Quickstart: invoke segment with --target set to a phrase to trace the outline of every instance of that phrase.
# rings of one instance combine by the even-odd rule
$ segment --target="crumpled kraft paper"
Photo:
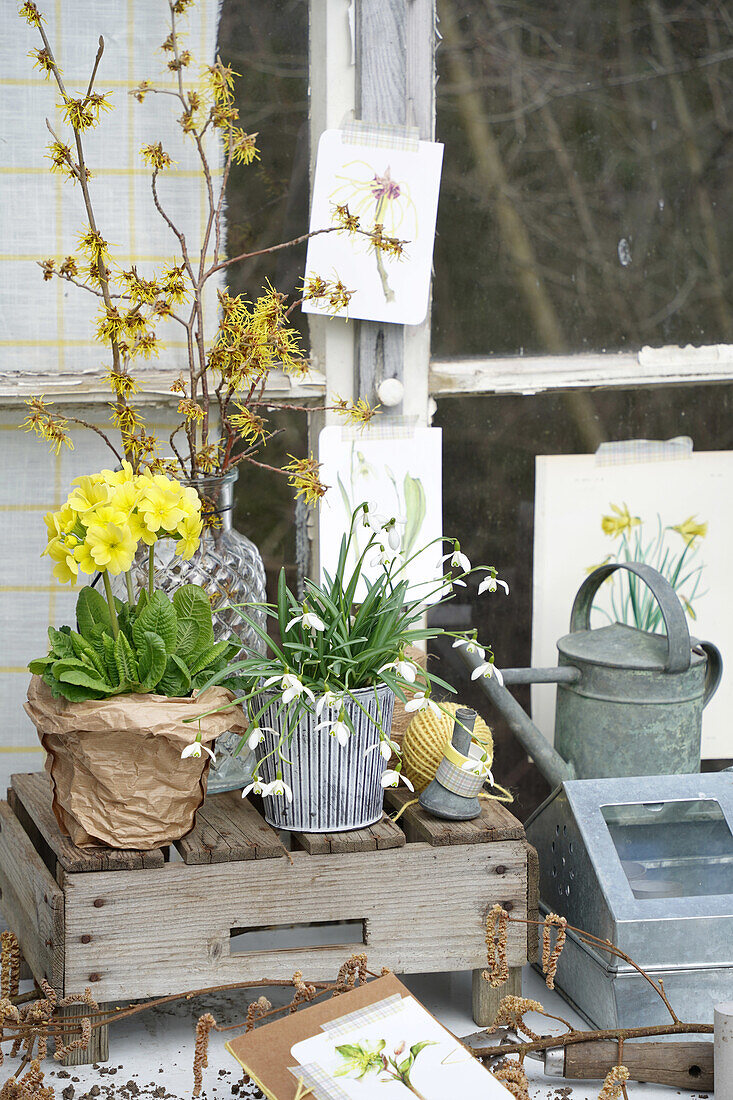
[[[80,847],[102,844],[115,848],[150,850],[182,837],[193,827],[195,815],[205,796],[209,756],[181,758],[181,750],[195,739],[200,730],[202,743],[209,746],[225,731],[244,732],[249,724],[240,705],[184,725],[184,719],[235,699],[232,693],[223,687],[213,687],[193,698],[173,698],[151,694],[126,694],[99,701],[72,702],[54,697],[41,677],[32,676],[25,709],[35,725],[47,754],[46,767],[52,781],[54,813],[61,829]]]

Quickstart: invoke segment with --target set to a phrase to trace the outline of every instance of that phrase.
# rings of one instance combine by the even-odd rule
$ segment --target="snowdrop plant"
[[[278,767],[274,783],[264,783],[256,772],[252,783],[242,793],[278,794],[290,801],[292,793],[282,778],[281,762],[287,759],[288,744],[301,716],[312,713],[319,721],[316,730],[326,731],[344,748],[355,731],[351,714],[367,712],[355,692],[386,685],[411,713],[447,710],[432,697],[436,687],[453,694],[456,689],[433,672],[421,668],[407,657],[408,647],[442,636],[454,637],[454,646],[465,646],[481,655],[480,676],[498,675],[490,648],[479,646],[474,634],[459,634],[423,625],[426,608],[453,598],[455,586],[465,586],[468,574],[481,574],[483,591],[509,590],[492,566],[473,566],[454,538],[438,538],[407,558],[401,553],[397,519],[376,514],[372,506],[362,502],[352,513],[349,531],[343,536],[335,575],[325,574],[322,585],[306,579],[303,600],[299,601],[287,585],[284,569],[280,574],[275,604],[240,605],[237,610],[268,648],[265,655],[252,652],[209,680],[211,685],[225,676],[235,676],[251,723],[239,745],[258,746],[265,740],[260,723],[276,692],[278,736],[276,749]],[[436,578],[427,593],[416,598],[405,573],[415,557],[435,549],[435,541],[451,549],[439,559]],[[400,751],[382,722],[369,716],[378,729],[380,752],[387,762]],[[346,565],[358,530],[366,525],[371,533],[351,573]],[[280,642],[271,637],[252,615],[252,607],[261,607],[279,626]],[[402,778],[400,760],[382,776],[382,786],[396,786]],[[365,565],[381,569],[375,581],[364,575]],[[355,599],[363,580],[367,594],[359,604]]]

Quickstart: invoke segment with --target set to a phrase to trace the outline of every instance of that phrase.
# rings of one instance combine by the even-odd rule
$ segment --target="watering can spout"
[[[553,788],[567,780],[576,778],[575,769],[558,754],[496,675],[480,677],[479,683],[487,696],[502,714],[514,734]],[[577,669],[569,667],[559,667],[551,669],[506,669],[502,675],[506,682],[515,684],[544,682],[549,683],[576,682],[580,675]],[[468,651],[468,647],[461,647],[460,654],[470,670],[474,671],[482,662],[480,655]]]

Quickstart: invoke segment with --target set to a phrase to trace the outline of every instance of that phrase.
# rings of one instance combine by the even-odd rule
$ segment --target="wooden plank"
[[[63,869],[67,872],[125,870],[160,867],[164,865],[164,855],[160,849],[145,851],[114,849],[102,846],[80,848],[72,842],[70,838],[62,833],[53,813],[50,781],[46,772],[11,775],[11,786],[24,814],[32,821]]]
[[[524,915],[527,896],[527,862],[525,841],[501,841],[491,844],[436,848],[420,842],[385,851],[314,855],[295,850],[291,860],[253,860],[205,866],[169,863],[159,870],[140,870],[128,875],[100,872],[65,877],[67,943],[66,985],[77,990],[92,982],[95,996],[104,1001],[152,996],[221,983],[291,976],[296,964],[312,979],[332,978],[339,949],[308,946],[294,951],[230,954],[232,931],[335,921],[365,921],[365,949],[375,970],[384,965],[399,973],[473,969],[485,965],[485,921],[492,904],[499,902]],[[526,929],[520,924],[509,925],[509,966],[521,966],[526,960]],[[350,954],[350,947],[343,946],[341,962]]]
[[[186,864],[195,865],[212,864],[245,860],[278,858],[284,856],[285,850],[276,832],[268,825],[255,807],[247,799],[242,799],[240,791],[230,791],[208,797],[197,815],[193,830],[185,837],[175,844]]]
[[[0,805],[0,907],[7,923],[18,939],[22,953],[37,981],[45,977],[57,992],[62,993],[64,980],[64,895],[33,846],[31,841],[7,803],[3,801]]]
[[[292,833],[294,842],[305,851],[312,855],[334,853],[341,854],[349,852],[390,849],[405,846],[406,840],[404,832],[385,814],[379,822],[363,829],[328,833]]]
[[[528,864],[527,871],[527,916],[529,920],[539,921],[539,861],[536,849],[531,845],[527,843],[527,860]],[[537,961],[539,956],[540,929],[538,924],[532,924],[527,926],[527,955],[528,961],[533,962]]]
[[[509,995],[521,997],[522,993],[522,967],[509,967],[507,982],[499,987],[492,987],[482,975],[485,967],[474,969],[472,976],[472,1014],[474,1021],[478,1026],[487,1028],[493,1025],[502,998]]]
[[[86,1050],[77,1049],[64,1056],[60,1063],[65,1067],[86,1065],[109,1061],[109,1026],[105,1025],[91,1030],[91,1036]],[[80,1011],[80,1005],[71,1005],[65,1008],[57,1009],[55,1015],[60,1016],[78,1016]],[[63,1042],[65,1046],[78,1036],[74,1033],[70,1032],[63,1036]],[[105,1010],[108,1006],[100,1003],[100,1009]]]
[[[681,347],[675,345],[661,348],[643,348],[637,352],[507,357],[485,357],[453,359],[432,359],[430,366],[430,393],[437,397],[465,394],[492,394],[519,395],[600,387],[633,388],[678,384],[699,384],[731,380],[733,376],[733,353],[727,347],[721,350],[719,346]]]
[[[461,822],[449,821],[434,817],[417,804],[408,807],[399,818],[409,840],[421,840],[437,847],[468,844],[491,843],[501,840],[522,840],[525,835],[523,826],[503,804],[488,799],[481,802],[481,816],[471,821]],[[387,790],[387,802],[398,811],[407,803],[414,801],[415,796],[408,790]]]

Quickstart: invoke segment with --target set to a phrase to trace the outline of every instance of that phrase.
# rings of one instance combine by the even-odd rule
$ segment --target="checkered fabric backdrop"
[[[27,392],[29,379],[59,374],[88,383],[105,365],[104,349],[93,341],[91,324],[97,299],[61,281],[43,282],[36,260],[50,256],[61,257],[72,251],[85,219],[79,189],[48,172],[46,116],[58,132],[63,130],[53,88],[33,67],[27,52],[38,46],[37,32],[17,16],[18,3],[0,3],[0,383],[9,394],[21,378]],[[192,242],[197,240],[207,209],[190,149],[174,120],[175,101],[167,96],[148,96],[142,106],[126,93],[144,78],[169,87],[172,83],[159,47],[167,35],[167,2],[160,0],[39,0],[48,33],[69,90],[86,89],[100,34],[105,38],[105,51],[96,82],[97,90],[111,91],[114,108],[85,142],[99,230],[112,246],[113,256],[127,266],[134,261],[143,275],[174,256],[174,238],[151,204],[149,174],[139,156],[140,145],[159,139],[178,165],[161,184],[161,200]],[[73,477],[109,464],[112,457],[98,438],[80,428],[74,433],[75,450],[52,456],[44,443],[17,430],[25,409],[17,402],[0,405],[0,713],[0,793],[5,789],[10,773],[42,768],[42,754],[33,728],[22,709],[28,681],[27,660],[46,651],[48,625],[72,621],[75,592],[54,582],[48,559],[39,557],[46,541],[43,513],[61,505]],[[216,56],[217,0],[200,0],[183,24],[186,46],[201,65]],[[170,323],[156,330],[166,346],[154,368],[175,373],[185,366],[184,343]],[[173,407],[146,407],[147,425],[168,435],[176,419]],[[102,400],[90,408],[64,406],[72,414],[106,427],[107,408]],[[209,149],[213,171],[220,172],[217,145]],[[209,301],[207,327],[210,333],[215,313]],[[145,370],[135,370],[144,383]]]

